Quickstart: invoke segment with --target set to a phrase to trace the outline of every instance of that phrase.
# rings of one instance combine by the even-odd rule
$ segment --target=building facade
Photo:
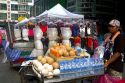
[[[96,0],[67,0],[67,9],[70,11],[78,14],[82,14],[86,16],[95,16],[95,12],[96,10],[95,6]]]
[[[9,22],[7,21],[12,22],[17,22],[18,17],[22,16],[28,18],[30,15],[30,7],[32,7],[34,2],[32,1],[34,0],[0,0],[0,22]]]
[[[67,0],[67,9],[72,12],[85,15],[85,17],[97,17],[95,18],[101,17],[105,17],[103,16],[110,17],[115,17],[117,12],[117,0]]]

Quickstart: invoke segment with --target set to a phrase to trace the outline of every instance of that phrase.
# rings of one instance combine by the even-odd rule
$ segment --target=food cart
[[[22,68],[20,70],[21,83],[28,83],[26,82],[30,83],[28,82],[37,83],[73,83],[75,81],[86,79],[91,79],[91,80],[95,79],[99,76],[103,75],[104,73],[104,64],[102,59],[95,59],[89,58],[91,59],[85,58],[81,58],[78,60],[88,60],[91,62],[87,62],[90,64],[88,66],[80,67],[82,69],[76,68],[78,70],[71,69],[69,68],[65,69],[65,73],[60,66],[60,69],[61,70],[60,74],[56,75],[51,78],[48,78],[42,74],[40,74],[37,70],[33,69],[33,65],[32,67],[31,64],[28,66],[22,66]],[[93,61],[93,64],[96,64],[94,65],[92,65],[92,64]],[[83,64],[85,63],[84,61]],[[98,63],[100,64],[97,64]]]
[[[79,46],[75,48],[76,47],[72,47],[72,46],[69,39],[71,36],[71,32],[69,26],[65,27],[61,27],[61,32],[58,34],[62,34],[63,39],[62,43],[60,43],[56,42],[58,32],[57,28],[54,27],[56,26],[50,26],[52,27],[47,30],[51,32],[48,32],[47,35],[49,40],[49,44],[48,51],[44,54],[37,56],[38,57],[34,60],[23,61],[22,66],[19,72],[20,72],[21,82],[24,83],[49,83],[60,82],[65,83],[63,82],[71,83],[69,82],[74,83],[71,81],[76,80],[80,80],[86,78],[96,77],[104,74],[104,66],[103,59],[101,58],[94,58],[90,57],[91,55],[85,50],[80,48]],[[51,25],[51,21],[54,23],[58,20],[60,19],[65,22],[70,21],[76,21],[76,20],[83,23],[84,16],[82,15],[75,14],[71,13],[62,7],[61,5],[57,4],[56,6],[51,9],[46,11],[42,14],[36,17],[37,20],[42,20],[47,21]],[[76,42],[80,40],[77,39],[79,39],[78,34],[79,36],[79,29],[77,33],[75,30],[73,30],[75,34],[73,35],[75,36],[77,40]],[[91,41],[92,38],[88,38],[89,42],[90,43]],[[36,48],[41,45],[43,44],[39,43],[40,45],[36,45]],[[37,39],[38,42],[40,40],[41,36]],[[38,34],[43,36],[43,33]],[[89,45],[90,49],[92,47]],[[39,28],[38,26],[35,28]],[[80,21],[78,20],[81,19]],[[89,31],[90,33],[90,28]],[[40,31],[39,29],[38,31]]]

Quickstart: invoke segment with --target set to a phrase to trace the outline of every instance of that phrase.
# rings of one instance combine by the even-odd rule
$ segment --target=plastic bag
[[[22,32],[23,40],[29,41],[28,34],[28,29],[23,29]]]
[[[36,40],[35,42],[34,40],[35,46],[35,48],[39,50],[42,50],[43,49],[43,45],[41,41],[42,40]]]
[[[104,54],[105,47],[101,46],[99,46],[94,50],[94,54],[93,57],[96,58],[103,58]]]
[[[14,29],[15,40],[21,40],[21,33],[20,29]]]
[[[36,57],[40,55],[43,55],[44,54],[43,50],[41,50],[33,49],[33,50],[30,56],[32,57]]]
[[[57,33],[57,28],[48,28],[47,35],[50,41],[52,40],[56,40],[57,39],[58,31]]]
[[[72,34],[72,33],[69,27],[61,27],[61,33],[63,37],[63,39],[67,40],[70,39],[70,38]]]
[[[37,26],[34,28],[34,39],[37,40],[41,40],[42,36],[43,38],[43,33],[40,28],[41,27]]]
[[[53,46],[53,45],[57,43],[56,41],[49,41],[49,48]]]
[[[62,44],[64,45],[69,44],[71,47],[71,43],[70,40],[62,40]]]

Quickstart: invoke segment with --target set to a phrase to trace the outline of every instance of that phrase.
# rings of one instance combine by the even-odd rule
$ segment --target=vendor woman
[[[110,21],[108,27],[110,34],[105,40],[105,44],[108,44],[106,43],[110,42],[112,49],[112,54],[111,52],[110,57],[107,58],[107,61],[106,61],[104,66],[108,69],[109,69],[109,75],[114,76],[112,77],[117,77],[121,79],[122,79],[123,69],[123,63],[125,62],[124,59],[125,45],[125,35],[124,35],[122,31],[121,33],[120,22],[118,20],[114,19]],[[109,47],[109,44],[108,45]]]

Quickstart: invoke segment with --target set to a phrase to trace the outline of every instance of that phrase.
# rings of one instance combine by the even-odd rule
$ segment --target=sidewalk
[[[10,67],[9,63],[2,63],[3,56],[4,55],[0,54],[0,83],[21,83],[20,80],[19,73],[18,75],[18,70],[17,70],[10,68]]]

